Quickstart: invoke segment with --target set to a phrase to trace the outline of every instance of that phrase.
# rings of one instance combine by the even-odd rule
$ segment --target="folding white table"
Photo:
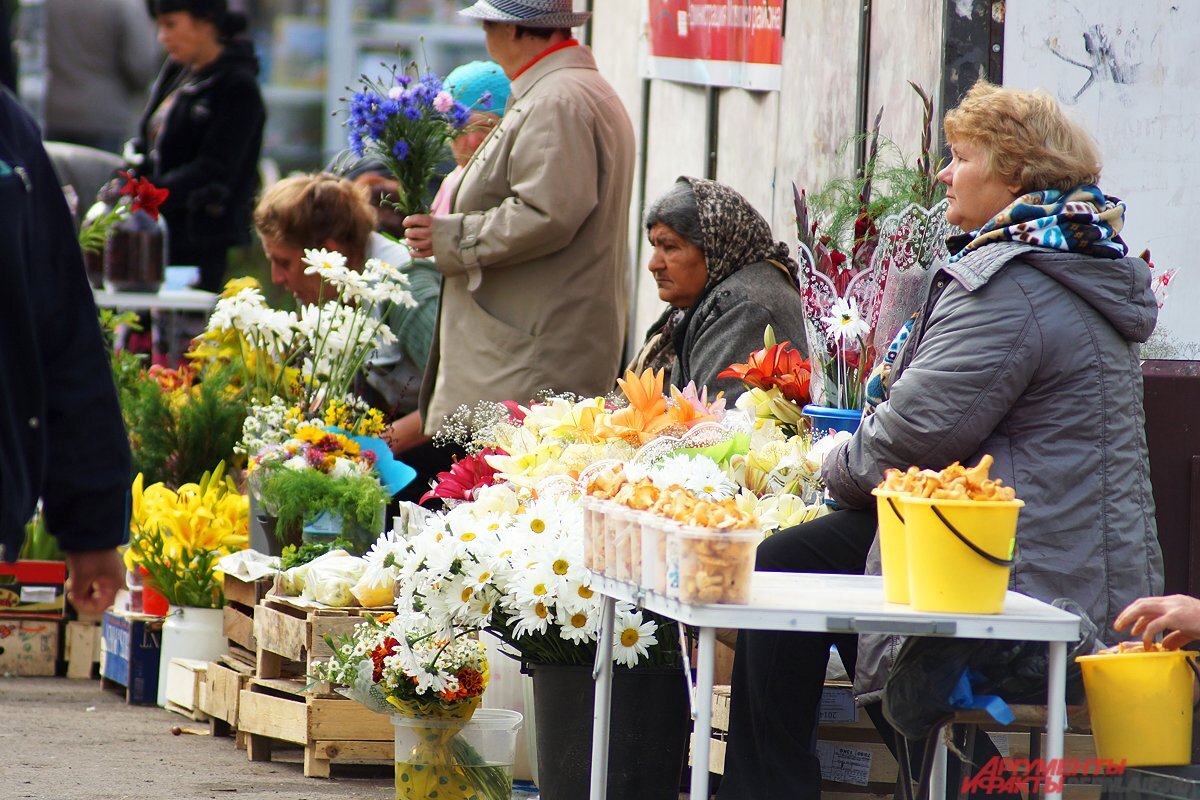
[[[699,629],[699,646],[695,685],[693,747],[690,797],[694,800],[707,800],[711,711],[716,633],[719,628],[808,632],[868,633],[1049,642],[1049,658],[1046,762],[1062,758],[1066,717],[1065,693],[1067,644],[1078,640],[1081,620],[1074,615],[1024,595],[1009,591],[1001,615],[927,613],[884,601],[880,577],[797,573],[755,573],[749,605],[691,605],[623,582],[594,576],[591,588],[603,596],[601,630],[594,674],[596,680],[590,800],[605,800],[612,679],[612,657],[615,601],[624,601]],[[939,747],[929,796],[938,800],[945,796],[945,744]],[[1046,792],[1047,799],[1058,800],[1062,792]]]
[[[207,313],[212,310],[219,298],[219,294],[195,289],[171,289],[163,288],[156,292],[112,292],[102,289],[93,289],[94,300],[98,307],[126,311],[138,311],[163,312],[166,316],[163,334],[167,341],[167,354],[170,366],[176,365],[180,355],[177,328],[177,315],[181,312],[194,312]]]

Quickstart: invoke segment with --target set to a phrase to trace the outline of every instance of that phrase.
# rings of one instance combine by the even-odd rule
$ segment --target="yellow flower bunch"
[[[218,552],[223,554],[247,548],[249,541],[249,497],[238,493],[232,478],[225,475],[223,462],[211,473],[206,473],[199,483],[184,484],[176,491],[159,482],[143,489],[144,476],[139,473],[132,485],[133,502],[130,531],[137,537],[156,537],[162,540],[164,554],[177,556],[184,551]],[[126,566],[132,569],[140,561],[135,546],[125,551]]]
[[[385,427],[383,414],[379,409],[371,408],[363,412],[357,412],[342,400],[333,400],[326,404],[324,415],[324,421],[327,426],[338,427],[348,431],[352,435],[372,436],[376,437],[381,435]]]

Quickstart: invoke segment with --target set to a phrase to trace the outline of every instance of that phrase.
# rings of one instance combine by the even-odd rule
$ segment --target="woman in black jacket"
[[[239,36],[247,27],[244,15],[229,11],[226,0],[152,0],[152,9],[158,28],[158,38],[169,58],[153,88],[151,98],[139,126],[139,137],[131,143],[135,154],[131,160],[140,163],[139,172],[171,193],[162,208],[169,230],[169,262],[176,265],[195,265],[200,267],[199,288],[217,292],[222,286],[229,247],[249,243],[253,203],[258,187],[258,161],[266,112],[257,82],[258,63],[249,40]]]

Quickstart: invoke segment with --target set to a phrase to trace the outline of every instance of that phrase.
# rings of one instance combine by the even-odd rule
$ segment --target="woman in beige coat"
[[[598,73],[592,54],[570,37],[570,27],[584,23],[588,14],[572,12],[569,0],[533,5],[519,17],[497,10],[484,0],[462,13],[483,19],[489,53],[512,80],[508,111],[468,164],[449,215],[415,215],[405,220],[407,239],[415,257],[433,256],[444,278],[439,324],[422,392],[423,434],[435,432],[446,415],[482,400],[529,400],[544,388],[597,396],[611,390],[620,365],[626,318],[627,229],[635,150],[632,126],[617,94]],[[421,441],[419,431],[393,433],[394,447],[398,453]]]

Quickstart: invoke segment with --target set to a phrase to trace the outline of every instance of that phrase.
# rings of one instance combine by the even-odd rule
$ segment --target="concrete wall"
[[[838,160],[839,146],[855,132],[858,108],[860,4],[846,0],[788,0],[784,36],[783,81],[780,92],[750,92],[739,89],[717,89],[716,178],[744,194],[772,225],[776,238],[796,245],[791,185],[816,188],[835,175],[848,174],[853,168],[853,150]],[[706,88],[640,78],[648,0],[595,0],[591,42],[604,75],[613,83],[628,108],[645,155],[644,193],[635,199],[633,216],[680,175],[704,176],[709,163]],[[886,107],[882,130],[911,156],[919,143],[921,108],[907,81],[914,80],[934,96],[940,79],[943,0],[873,0],[867,91],[871,118],[881,104]],[[629,235],[637,269],[633,275],[632,345],[640,344],[643,333],[664,308],[645,267],[650,256],[635,218]],[[644,125],[640,114],[648,96],[648,112]],[[635,185],[643,185],[640,170]]]

